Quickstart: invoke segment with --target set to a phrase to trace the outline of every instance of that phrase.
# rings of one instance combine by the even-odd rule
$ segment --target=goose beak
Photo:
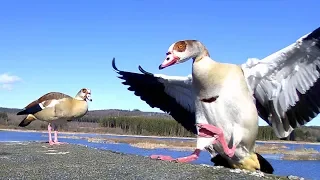
[[[159,71],[160,70],[175,64],[178,62],[179,58],[180,57],[175,56],[172,54],[168,54],[166,58],[163,62],[159,67]]]
[[[87,94],[86,99],[90,101],[92,101],[91,95],[89,94]]]

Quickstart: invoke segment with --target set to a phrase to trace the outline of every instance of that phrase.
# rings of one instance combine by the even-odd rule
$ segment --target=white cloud
[[[6,73],[3,74],[1,74],[0,77],[0,83],[3,84],[9,84],[14,83],[21,80],[22,79],[17,76],[12,76]]]
[[[1,89],[10,90],[12,90],[13,86],[12,88],[12,84],[2,84],[1,87]]]
[[[7,74],[9,73],[3,73],[5,74],[0,74],[0,89],[11,90],[12,90],[14,82],[15,83],[21,81],[21,78],[17,76],[11,75]]]

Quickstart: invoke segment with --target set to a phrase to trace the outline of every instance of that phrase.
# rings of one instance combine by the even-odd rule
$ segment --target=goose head
[[[91,90],[87,88],[83,88],[77,93],[76,98],[77,99],[79,99],[87,101],[87,100],[92,101],[91,94]]]
[[[174,43],[170,46],[167,53],[166,52],[166,57],[162,64],[159,67],[160,70],[173,65],[185,62],[190,59],[191,59],[195,60],[200,59],[205,56],[209,56],[208,50],[206,48],[202,43],[197,40],[182,40]]]

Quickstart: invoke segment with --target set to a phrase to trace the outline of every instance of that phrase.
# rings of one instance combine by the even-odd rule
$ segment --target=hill
[[[189,137],[194,135],[186,130],[169,115],[165,113],[153,112],[144,112],[137,109],[133,110],[108,109],[104,110],[94,110],[90,111],[83,117],[70,122],[66,125],[60,127],[60,130],[75,132],[98,132],[102,133],[125,134],[146,135],[169,136],[178,136]],[[25,116],[17,116],[16,113],[22,109],[8,108],[0,107],[0,128],[28,129],[37,130],[43,130],[47,129],[47,122],[35,121],[26,127],[22,128],[18,126],[18,125]],[[292,140],[301,141],[320,142],[320,126],[303,126],[296,129],[289,137],[281,140]],[[278,139],[270,126],[260,126],[257,139],[262,140],[280,140]]]
[[[126,116],[137,116],[146,117],[165,118],[172,119],[172,117],[166,113],[154,112],[144,112],[137,109],[131,110],[111,109],[107,109],[105,110],[93,110],[89,111],[85,117],[103,117]],[[10,108],[0,107],[0,112],[15,114],[21,110],[22,109],[14,108]]]

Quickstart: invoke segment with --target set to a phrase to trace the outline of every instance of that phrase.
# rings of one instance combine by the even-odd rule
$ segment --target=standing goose
[[[65,94],[58,92],[51,92],[44,95],[29,104],[21,111],[16,114],[19,115],[27,115],[23,121],[19,125],[20,127],[24,127],[28,125],[33,121],[38,119],[39,120],[49,122],[48,126],[49,142],[50,145],[57,144],[62,144],[58,141],[57,134],[57,125],[62,124],[77,118],[80,118],[86,114],[88,110],[88,105],[87,100],[92,101],[91,96],[91,89],[83,88],[76,94],[75,98]],[[51,134],[51,123],[53,124],[54,132],[54,141],[52,141]]]
[[[181,162],[189,162],[198,158],[200,151],[206,149],[209,153],[218,152],[219,156],[214,160],[218,161],[222,158],[228,161],[228,167],[252,170],[258,169],[264,172],[273,173],[273,168],[267,161],[254,151],[254,147],[258,129],[258,115],[273,127],[275,134],[280,138],[286,137],[297,127],[304,125],[320,113],[320,98],[317,94],[320,90],[320,27],[300,38],[296,42],[277,52],[261,60],[251,59],[241,65],[220,63],[211,59],[207,49],[201,42],[194,40],[179,41],[170,45],[165,61],[158,67],[161,69],[193,59],[192,76],[182,77],[169,76],[158,74],[154,75],[145,71],[139,67],[143,74],[120,71],[114,65],[125,85],[129,85],[129,89],[152,107],[157,107],[164,111],[169,113],[186,128],[198,135],[196,150],[191,156],[174,159],[168,156],[152,156],[164,160],[175,160]],[[195,130],[192,125],[197,125]]]

